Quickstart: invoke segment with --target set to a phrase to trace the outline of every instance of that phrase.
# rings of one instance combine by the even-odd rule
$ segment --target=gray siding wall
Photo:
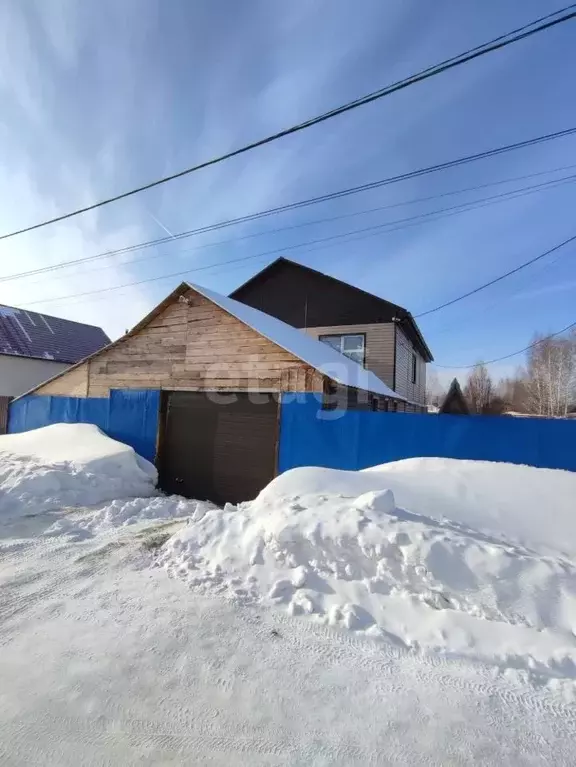
[[[46,380],[67,369],[71,365],[63,363],[47,360],[10,355],[0,355],[0,396],[10,396],[14,397],[24,393]]]
[[[335,334],[346,334],[363,333],[366,337],[366,354],[365,367],[373,372],[391,388],[394,388],[394,323],[380,323],[378,324],[354,325],[317,327],[303,329],[309,335],[317,339],[320,335]]]
[[[396,392],[407,399],[420,405],[425,405],[426,389],[426,364],[424,360],[404,333],[400,327],[396,327]],[[412,383],[412,359],[413,353],[416,354],[417,363],[416,378],[416,383]]]

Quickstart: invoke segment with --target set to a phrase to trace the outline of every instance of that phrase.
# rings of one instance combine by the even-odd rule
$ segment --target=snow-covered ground
[[[156,493],[152,467],[99,432],[76,427],[50,427],[24,435],[0,438],[0,763],[8,765],[128,765],[132,764],[317,765],[575,764],[576,760],[576,596],[576,475],[507,465],[427,459],[404,461],[358,473],[299,468],[276,479],[253,502],[222,508]]]

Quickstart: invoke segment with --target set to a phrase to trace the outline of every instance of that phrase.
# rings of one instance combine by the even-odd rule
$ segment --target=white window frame
[[[321,334],[318,340],[330,346],[338,351],[349,359],[358,363],[363,367],[365,367],[366,357],[366,333],[328,333],[326,334]],[[360,362],[346,352],[344,348],[345,344],[345,339],[349,339],[351,338],[359,338],[362,342],[362,361]],[[339,348],[334,344],[327,342],[327,339],[339,339]]]

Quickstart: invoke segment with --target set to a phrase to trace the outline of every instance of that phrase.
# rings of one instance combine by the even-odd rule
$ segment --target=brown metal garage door
[[[179,494],[186,497],[213,501],[219,504],[251,500],[275,475],[278,420],[278,405],[274,395],[257,394],[258,402],[253,402],[254,396],[247,393],[235,393],[233,401],[223,404],[214,400],[209,393],[193,392],[168,392],[165,404],[165,425],[160,448],[160,485],[166,492]]]

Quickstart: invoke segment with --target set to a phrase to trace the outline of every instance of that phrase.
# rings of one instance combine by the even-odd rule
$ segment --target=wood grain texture
[[[318,391],[322,388],[322,376],[296,357],[262,336],[208,300],[191,290],[186,296],[192,299],[192,306],[174,301],[135,335],[122,340],[111,349],[105,350],[91,360],[87,390],[88,396],[106,396],[111,388],[156,388],[184,390],[188,388],[200,391],[204,389],[227,390]],[[70,393],[67,373],[58,382],[59,393]]]
[[[42,395],[61,395],[82,397],[86,397],[88,392],[88,379],[90,362],[85,362],[68,371],[63,375],[55,379],[44,384],[35,390],[33,394]]]

